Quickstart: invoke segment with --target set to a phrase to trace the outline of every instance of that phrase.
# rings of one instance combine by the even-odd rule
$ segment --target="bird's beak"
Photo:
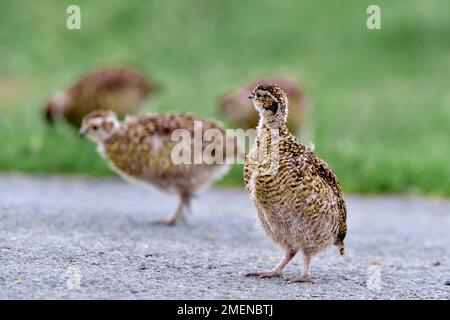
[[[80,129],[79,134],[80,137],[84,137],[86,135],[86,131],[82,129]]]
[[[253,99],[254,98],[254,94],[252,92],[248,97],[249,99]]]

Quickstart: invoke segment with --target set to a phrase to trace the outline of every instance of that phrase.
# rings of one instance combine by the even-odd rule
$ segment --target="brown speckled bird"
[[[256,87],[260,83],[272,83],[276,84],[284,89],[289,100],[290,108],[290,116],[286,124],[290,131],[296,134],[302,130],[310,108],[310,104],[308,100],[304,95],[304,91],[301,86],[293,77],[286,75],[276,75],[274,76],[264,77],[263,79],[249,83],[243,87],[232,92],[220,101],[219,108],[220,112],[227,116],[235,126],[244,129],[255,128],[259,121],[259,116],[255,110],[252,102],[248,98],[248,93]]]
[[[301,143],[291,134],[286,126],[288,107],[288,100],[285,93],[276,85],[264,84],[257,86],[249,96],[260,116],[260,122],[257,129],[257,138],[245,161],[244,176],[246,188],[257,209],[257,213],[262,226],[268,236],[284,250],[285,255],[281,262],[272,271],[248,273],[249,276],[272,277],[280,276],[285,266],[299,251],[303,253],[304,263],[303,274],[290,280],[290,282],[310,281],[310,261],[313,256],[333,244],[337,246],[341,254],[344,255],[344,239],[346,235],[346,207],[339,183],[332,169],[309,148]]]
[[[147,80],[142,74],[135,70],[127,68],[113,68],[95,71],[84,76],[66,90],[58,93],[49,101],[44,111],[45,118],[48,123],[52,123],[57,118],[64,118],[71,124],[78,129],[84,116],[93,111],[98,110],[111,110],[117,112],[119,116],[136,113],[148,96],[155,91],[154,85]]]
[[[136,117],[128,117],[121,123],[114,112],[95,111],[85,117],[80,130],[80,135],[86,136],[97,144],[99,153],[108,161],[113,169],[126,180],[132,182],[141,182],[153,185],[161,191],[178,194],[181,200],[171,220],[156,222],[172,225],[182,216],[184,210],[189,206],[191,198],[200,190],[219,178],[226,173],[229,167],[226,163],[222,164],[211,161],[222,155],[224,163],[228,156],[224,149],[219,153],[219,148],[225,148],[226,144],[218,141],[210,142],[205,141],[194,132],[199,125],[203,133],[208,129],[213,129],[224,139],[226,138],[224,128],[216,122],[204,120],[193,115],[180,113],[152,114]],[[211,154],[211,158],[191,164],[185,163],[194,159],[192,156],[184,163],[174,162],[172,151],[178,146],[176,155],[180,154],[182,149],[187,150],[188,155],[194,147],[195,141],[199,144],[204,158]],[[181,129],[179,139],[172,140],[172,135],[176,129]],[[185,138],[180,138],[186,132]],[[209,152],[204,151],[208,148]]]

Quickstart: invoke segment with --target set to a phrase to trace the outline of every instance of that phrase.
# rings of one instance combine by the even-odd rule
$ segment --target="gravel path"
[[[346,241],[346,257],[342,258],[334,247],[313,260],[312,271],[315,284],[287,284],[285,279],[301,273],[302,262],[299,256],[286,268],[284,278],[272,279],[245,278],[245,272],[274,267],[280,256],[279,251],[255,224],[255,215],[246,193],[241,190],[215,189],[206,192],[193,202],[193,211],[185,222],[173,228],[149,224],[153,220],[166,217],[175,209],[176,199],[152,190],[141,189],[114,179],[97,180],[80,178],[42,177],[30,177],[7,175],[0,178],[0,298],[5,299],[92,299],[219,299],[413,299],[450,298],[450,253],[450,200],[444,200],[388,196],[374,197],[348,196],[349,232]]]

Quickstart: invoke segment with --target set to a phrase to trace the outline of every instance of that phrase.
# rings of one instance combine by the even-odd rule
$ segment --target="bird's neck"
[[[261,116],[260,119],[259,124],[257,128],[257,132],[258,136],[272,132],[287,133],[286,120],[283,118],[273,118],[267,119],[263,116]]]
[[[117,126],[113,133],[104,139],[101,143],[105,145],[110,144],[115,142],[123,136],[125,132],[124,133],[125,129],[124,130],[123,125],[119,123],[116,123]]]

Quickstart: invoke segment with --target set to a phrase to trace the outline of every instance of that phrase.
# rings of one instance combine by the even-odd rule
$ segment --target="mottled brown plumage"
[[[136,113],[146,98],[155,91],[154,87],[142,74],[135,70],[127,68],[110,68],[96,71],[84,76],[73,85],[66,90],[58,93],[49,101],[47,106],[44,111],[46,120],[51,123],[57,118],[63,118],[78,129],[84,116],[93,111],[98,110],[111,110],[116,112],[120,116]]]
[[[208,164],[204,162],[197,164],[176,163],[171,155],[176,145],[185,146],[187,150],[192,150],[194,146],[194,141],[198,141],[202,152],[210,145],[212,152],[206,154],[210,154],[214,157],[220,148],[225,148],[225,144],[221,144],[217,141],[204,141],[201,136],[196,138],[194,131],[194,126],[202,125],[202,132],[208,129],[214,129],[225,138],[225,129],[216,122],[204,120],[193,115],[180,113],[154,114],[126,118],[121,124],[113,112],[95,111],[84,118],[80,133],[86,135],[98,145],[98,150],[109,162],[113,169],[126,180],[134,182],[140,182],[153,185],[161,191],[178,194],[181,200],[176,212],[170,220],[163,222],[173,226],[182,215],[184,209],[189,206],[190,200],[195,193],[223,175],[228,169],[228,165],[215,163]],[[172,139],[172,135],[176,129],[182,129],[191,139]],[[226,152],[222,152],[223,157],[225,161]],[[194,160],[193,154],[189,159]]]
[[[232,92],[226,96],[220,101],[219,108],[220,112],[227,116],[236,127],[246,129],[255,128],[259,122],[259,118],[258,114],[255,110],[253,104],[248,98],[248,93],[255,88],[258,83],[273,83],[284,89],[289,100],[289,117],[287,123],[289,130],[295,134],[301,131],[304,127],[310,106],[308,99],[304,96],[304,91],[299,83],[293,77],[285,75],[276,75],[274,76],[264,77],[263,79],[252,82]]]
[[[278,266],[270,272],[255,272],[247,275],[266,277],[280,276],[283,269],[296,253],[302,251],[304,258],[304,273],[290,281],[310,281],[310,258],[334,243],[344,255],[344,240],[346,233],[346,208],[339,183],[332,169],[311,150],[290,133],[286,126],[287,110],[287,95],[277,86],[269,84],[256,86],[250,96],[260,116],[257,138],[245,161],[244,176],[245,185],[257,209],[258,216],[262,226],[268,236],[284,249],[285,256]]]

